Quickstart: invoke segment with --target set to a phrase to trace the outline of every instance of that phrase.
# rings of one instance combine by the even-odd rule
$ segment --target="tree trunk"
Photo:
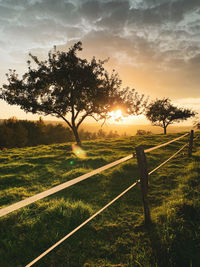
[[[76,142],[78,146],[79,146],[83,145],[81,143],[81,141],[79,137],[78,131],[75,125],[72,129]]]
[[[167,127],[165,125],[164,128],[164,135],[166,135],[167,131],[166,132]]]

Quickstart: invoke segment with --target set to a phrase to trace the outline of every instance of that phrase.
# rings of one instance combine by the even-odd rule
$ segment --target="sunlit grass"
[[[143,224],[143,210],[141,200],[140,185],[137,186],[97,217],[90,223],[40,261],[36,266],[67,266],[72,267],[83,266],[86,262],[92,266],[110,266],[109,264],[123,264],[127,266],[167,266],[188,266],[187,262],[191,261],[195,264],[200,262],[196,254],[195,242],[199,236],[198,231],[200,223],[199,217],[199,172],[200,168],[199,163],[200,155],[198,151],[189,160],[186,150],[171,161],[164,167],[150,176],[149,195],[153,225],[149,233]],[[23,266],[56,242],[88,217],[106,204],[134,182],[139,175],[136,158],[106,171],[42,200],[4,217],[0,221],[0,256],[0,266]],[[90,171],[134,152],[135,146],[142,145],[146,148],[171,140],[181,134],[171,134],[166,136],[160,135],[130,137],[121,139],[90,141],[83,143],[83,149],[88,157],[80,158],[71,150],[71,144],[60,144],[19,149],[12,149],[0,152],[0,185],[2,189],[0,195],[0,203],[1,207],[5,206],[38,193]],[[147,154],[148,168],[152,169],[173,154],[189,137],[168,146]],[[183,249],[184,257],[174,255],[180,252],[179,241]],[[195,219],[187,217],[197,212]]]

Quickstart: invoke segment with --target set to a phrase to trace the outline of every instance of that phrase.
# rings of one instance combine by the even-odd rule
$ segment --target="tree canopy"
[[[104,68],[104,63],[108,60],[96,60],[94,56],[90,61],[78,57],[77,53],[82,50],[82,42],[77,42],[67,52],[57,51],[56,47],[48,53],[48,58],[44,61],[39,60],[36,56],[29,54],[31,60],[27,61],[28,69],[20,79],[15,70],[9,70],[9,73],[7,74],[8,84],[4,84],[0,91],[0,98],[12,105],[17,105],[27,112],[37,113],[43,115],[52,115],[63,119],[73,131],[77,144],[81,144],[78,132],[79,125],[89,116],[97,120],[108,118],[108,112],[117,106],[120,106],[125,114],[140,114],[146,102],[143,95],[140,96],[134,89],[125,88],[121,88],[122,81],[120,80],[118,74],[113,70],[110,75]]]
[[[168,125],[185,120],[193,116],[195,116],[196,113],[189,109],[187,109],[179,108],[171,104],[171,100],[167,98],[162,98],[164,99],[157,99],[149,104],[146,110],[146,117],[151,121],[153,125],[162,127],[164,130],[164,134],[166,134],[166,132]]]

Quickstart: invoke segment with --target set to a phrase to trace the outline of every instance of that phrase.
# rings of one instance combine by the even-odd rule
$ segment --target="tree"
[[[105,138],[106,136],[106,132],[101,129],[99,129],[99,131],[97,133],[97,137],[100,138]]]
[[[153,133],[151,131],[141,130],[143,129],[138,129],[136,133],[136,135],[150,135]]]
[[[175,122],[179,122],[183,120],[185,120],[193,116],[195,116],[196,113],[192,111],[189,109],[178,108],[171,104],[171,100],[167,98],[164,98],[160,100],[157,99],[148,105],[146,112],[146,117],[151,121],[154,126],[159,126],[163,128],[164,130],[164,134],[166,134],[166,132],[168,125],[172,124]]]
[[[13,117],[9,119],[4,121],[4,124],[8,127],[13,131],[12,137],[12,141],[10,145],[10,147],[23,147],[27,144],[28,140],[27,135],[28,137],[28,133],[24,126],[21,123],[16,117]]]
[[[135,90],[127,88],[121,89],[121,81],[117,73],[113,70],[109,76],[103,65],[106,61],[96,60],[94,56],[90,61],[78,57],[76,53],[82,50],[82,42],[77,42],[66,52],[57,51],[56,48],[48,53],[48,58],[44,61],[40,61],[36,56],[29,54],[31,60],[27,61],[28,69],[20,79],[15,70],[9,70],[9,73],[7,74],[8,84],[4,84],[0,91],[0,98],[12,105],[17,105],[26,112],[37,113],[43,115],[52,115],[63,119],[73,132],[78,145],[82,145],[78,133],[78,129],[82,122],[89,116],[97,120],[108,118],[108,112],[117,105],[123,108],[124,114],[139,114],[145,105],[144,95],[139,96]],[[35,67],[31,67],[33,62]]]
[[[14,136],[14,132],[13,130],[4,123],[0,125],[0,148],[10,148],[14,146],[15,145],[15,141],[13,137]]]

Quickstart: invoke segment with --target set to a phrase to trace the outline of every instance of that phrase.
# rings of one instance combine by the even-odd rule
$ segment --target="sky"
[[[105,66],[110,72],[113,68],[118,72],[124,86],[135,88],[138,93],[148,95],[152,101],[157,98],[169,97],[177,106],[191,108],[200,113],[200,4],[200,0],[89,0],[0,0],[0,88],[6,81],[6,74],[9,69],[15,69],[21,76],[27,69],[28,52],[31,52],[41,58],[47,57],[48,52],[55,45],[59,48],[67,51],[76,41],[83,41],[83,50],[79,56],[89,58],[94,56],[98,59],[111,58]],[[23,119],[37,119],[38,116],[25,113],[16,106],[11,106],[0,100],[0,120],[14,116]]]

